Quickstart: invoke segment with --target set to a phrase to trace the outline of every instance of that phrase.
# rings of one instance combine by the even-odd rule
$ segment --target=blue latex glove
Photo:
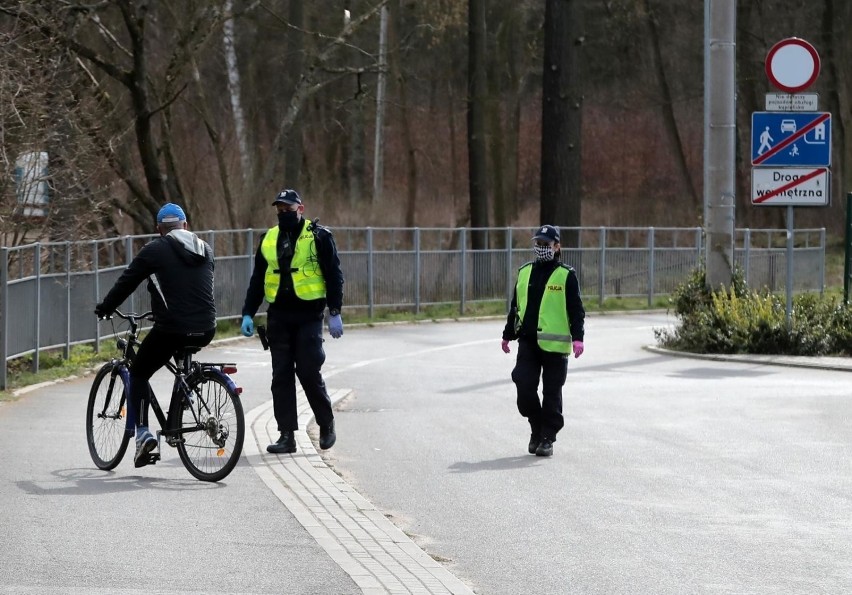
[[[336,339],[341,337],[343,333],[343,323],[340,314],[329,317],[328,322],[328,329],[331,336]]]
[[[241,332],[244,336],[249,337],[253,336],[254,330],[254,326],[253,322],[252,317],[248,315],[244,315],[242,319]]]

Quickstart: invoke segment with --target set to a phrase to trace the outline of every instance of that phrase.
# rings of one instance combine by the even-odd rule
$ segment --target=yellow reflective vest
[[[558,266],[549,277],[544,290],[539,310],[537,340],[540,347],[543,351],[568,354],[572,353],[572,340],[566,302],[566,284],[570,269],[564,266]],[[528,288],[533,263],[527,263],[519,269],[518,280],[516,286],[516,296],[518,311],[518,320],[517,329],[522,324],[528,302]]]
[[[311,221],[306,219],[304,225],[295,245],[294,255],[290,264],[290,271],[296,296],[303,300],[313,300],[325,297],[326,293],[326,284],[319,265],[314,234],[309,229]],[[279,234],[279,226],[274,226],[268,230],[261,244],[261,252],[267,263],[267,267],[264,282],[264,295],[267,302],[273,303],[277,295],[281,279],[277,254],[277,242]]]

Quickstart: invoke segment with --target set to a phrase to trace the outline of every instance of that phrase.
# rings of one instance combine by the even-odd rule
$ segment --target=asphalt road
[[[176,450],[163,445],[162,460],[155,465],[135,470],[132,460],[132,445],[116,470],[106,473],[94,467],[87,449],[84,420],[92,376],[39,388],[10,403],[0,403],[0,452],[4,458],[0,472],[0,526],[0,593],[21,594],[128,595],[234,593],[292,594],[361,593],[352,580],[269,490],[245,457],[223,482],[214,484],[197,481],[182,466]],[[202,352],[206,361],[239,361],[238,383],[244,387],[243,402],[246,411],[268,402],[269,359],[256,340],[229,343]],[[167,376],[159,372],[153,384],[158,395],[168,394]]]
[[[327,458],[337,471],[434,557],[444,560],[453,573],[482,594],[635,593],[852,593],[852,389],[848,372],[686,359],[648,352],[642,347],[654,343],[653,330],[669,323],[665,315],[589,316],[585,355],[571,360],[564,396],[566,423],[550,460],[527,455],[528,425],[517,413],[510,375],[515,353],[504,355],[499,346],[502,322],[424,324],[352,331],[328,351],[337,369],[328,384],[354,388],[354,395],[338,411],[338,444]]]
[[[433,323],[347,329],[343,339],[326,341],[328,387],[353,391],[337,409],[338,444],[324,456],[337,473],[474,591],[486,595],[529,593],[852,593],[852,403],[847,372],[696,360],[647,352],[642,346],[654,343],[653,329],[668,324],[665,315],[589,316],[585,355],[571,362],[565,392],[566,425],[549,460],[525,454],[529,428],[516,411],[510,374],[515,358],[499,350],[501,321]],[[38,389],[0,408],[0,500],[1,593],[357,593],[362,591],[258,478],[254,462],[243,461],[223,483],[210,485],[192,479],[168,447],[157,466],[135,470],[129,458],[110,474],[96,470],[89,459],[82,425],[90,377]],[[269,364],[256,339],[223,343],[206,357],[238,362],[246,412],[268,403]]]

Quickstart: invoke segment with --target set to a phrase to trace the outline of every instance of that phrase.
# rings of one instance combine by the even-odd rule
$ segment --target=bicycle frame
[[[161,428],[159,434],[164,437],[170,446],[176,446],[181,435],[186,433],[199,431],[203,426],[193,405],[187,380],[195,376],[201,376],[205,373],[211,373],[219,377],[231,389],[237,394],[242,394],[242,388],[237,386],[229,375],[238,371],[235,363],[194,362],[192,355],[198,349],[188,348],[179,352],[182,361],[180,367],[170,360],[164,365],[174,377],[168,414],[164,413],[152,388],[149,387],[149,403]],[[126,337],[117,339],[117,346],[122,352],[122,358],[112,360],[116,374],[120,374],[124,382],[125,392],[124,396],[125,402],[129,401],[130,379],[129,366],[136,354],[134,348],[142,343],[138,339],[138,320],[147,318],[150,312],[137,316],[126,317],[119,312],[119,316],[128,320],[130,326]],[[172,416],[176,423],[179,410],[185,404],[192,413],[196,425],[184,428],[172,428]],[[104,416],[109,404],[108,400],[99,416]],[[126,431],[133,433],[136,428],[126,427]],[[116,381],[113,375],[110,380],[111,385]],[[130,421],[129,415],[127,421],[128,425]]]
[[[151,408],[159,424],[156,441],[161,444],[162,439],[177,450],[182,463],[193,476],[202,481],[220,481],[230,474],[238,463],[245,435],[245,422],[240,396],[242,391],[228,375],[237,371],[236,363],[193,362],[193,356],[202,348],[194,346],[182,347],[165,360],[163,366],[174,377],[167,411],[162,407],[149,383],[145,383],[146,398],[134,415],[127,415],[132,388],[131,371],[139,344],[139,322],[152,314],[126,314],[116,311],[117,316],[128,321],[129,327],[116,343],[122,356],[113,358],[98,371],[88,396],[86,435],[90,453],[97,468],[110,470],[120,463],[138,423],[147,426]],[[160,461],[161,449],[151,445],[149,436],[137,446],[134,463],[137,468]],[[121,391],[117,391],[116,382],[122,382]]]
[[[229,388],[238,394],[242,394],[242,389],[234,383],[228,373],[237,373],[236,363],[217,363],[197,362],[192,359],[193,348],[182,352],[182,364],[180,368],[170,360],[164,366],[174,375],[174,379],[168,414],[164,414],[162,409],[153,391],[150,391],[150,405],[161,427],[160,435],[164,437],[169,445],[174,446],[182,434],[198,431],[203,425],[193,404],[188,380],[201,376],[205,373],[211,373],[221,378]],[[195,423],[195,427],[177,428],[173,427],[173,423],[177,423],[177,418],[181,406],[186,406],[192,414]],[[196,395],[202,407],[207,407],[200,395]]]

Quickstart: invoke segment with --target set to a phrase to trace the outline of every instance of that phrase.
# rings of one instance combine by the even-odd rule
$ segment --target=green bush
[[[721,287],[713,292],[706,288],[704,268],[699,268],[676,290],[671,299],[670,305],[679,321],[674,330],[659,329],[654,332],[658,342],[663,347],[697,353],[803,355],[807,356],[852,354],[852,308],[835,297],[828,297],[810,293],[795,296],[788,328],[785,298],[766,291],[755,291],[748,288],[740,271],[735,271],[730,288]]]

